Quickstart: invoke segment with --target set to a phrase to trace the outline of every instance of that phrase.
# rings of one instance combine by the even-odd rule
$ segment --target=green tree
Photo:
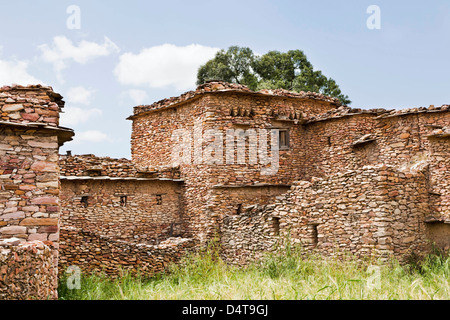
[[[251,49],[235,46],[231,46],[227,51],[221,50],[217,52],[215,57],[199,68],[197,76],[197,84],[202,84],[209,80],[220,80],[232,83],[242,84],[248,86],[251,90],[255,90],[257,88],[258,80],[253,70],[256,59]]]
[[[271,89],[276,89],[280,88],[297,92],[304,91],[309,91],[316,92],[338,98],[343,104],[347,105],[351,103],[347,96],[342,93],[339,87],[334,80],[323,75],[321,71],[315,71],[312,65],[301,50],[291,50],[287,52],[271,51],[259,57],[254,55],[251,49],[232,46],[227,51],[221,50],[217,53],[215,57],[199,68],[197,76],[197,84],[202,84],[209,80],[221,80],[246,85],[252,90]]]

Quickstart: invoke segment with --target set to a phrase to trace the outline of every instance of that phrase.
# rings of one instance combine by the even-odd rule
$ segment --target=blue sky
[[[217,50],[234,45],[250,47],[255,53],[263,54],[271,50],[285,51],[293,49],[302,49],[315,68],[336,80],[341,89],[352,101],[351,106],[366,108],[404,108],[446,104],[450,103],[450,1],[366,1],[362,0],[274,1],[139,1],[135,0],[121,1],[18,1],[1,2],[0,37],[0,85],[42,83],[51,86],[65,97],[67,108],[60,124],[75,129],[76,139],[60,148],[62,153],[69,149],[76,154],[92,153],[101,156],[130,157],[131,122],[124,119],[132,113],[132,107],[141,103],[148,104],[195,88],[196,68],[214,55]],[[370,30],[365,23],[370,16],[366,9],[371,5],[377,5],[381,11],[381,28]],[[73,11],[66,12],[72,4],[80,9],[80,29],[67,28],[67,20],[73,17]]]

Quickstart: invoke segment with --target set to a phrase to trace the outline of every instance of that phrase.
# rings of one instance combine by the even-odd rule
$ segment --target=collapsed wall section
[[[61,274],[70,266],[77,266],[82,271],[87,274],[94,272],[103,272],[113,277],[117,277],[126,272],[133,274],[139,272],[145,276],[153,275],[160,272],[164,271],[169,264],[177,262],[185,255],[194,248],[194,240],[186,238],[169,238],[157,245],[139,244],[115,239],[100,235],[94,232],[86,231],[73,227],[63,227],[60,245],[61,251],[59,266],[59,273]]]
[[[41,241],[32,241],[21,243],[19,238],[12,238],[0,241],[0,300],[40,300],[57,299],[57,274],[53,261],[54,257],[51,248],[47,246]]]

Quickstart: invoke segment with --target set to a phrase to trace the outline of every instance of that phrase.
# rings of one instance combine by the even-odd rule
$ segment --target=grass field
[[[393,261],[383,265],[376,265],[369,263],[358,263],[354,261],[342,261],[311,255],[303,258],[298,251],[288,248],[280,256],[270,255],[258,263],[253,264],[244,269],[226,265],[218,256],[215,250],[211,250],[185,258],[182,265],[172,265],[167,272],[151,278],[145,278],[138,276],[125,275],[114,280],[100,274],[81,276],[81,289],[68,289],[66,278],[60,279],[59,296],[60,300],[108,300],[112,299],[125,300],[155,300],[164,299],[213,300],[228,299],[252,300],[333,299],[362,299],[366,300],[419,299],[450,299],[450,257],[439,254],[430,255],[422,260],[403,265]]]

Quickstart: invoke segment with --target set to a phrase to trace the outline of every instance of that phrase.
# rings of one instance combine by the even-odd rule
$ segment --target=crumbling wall
[[[314,250],[327,255],[353,255],[357,258],[372,256],[378,258],[393,256],[402,259],[411,252],[422,253],[430,248],[426,238],[424,217],[429,213],[428,195],[426,173],[399,172],[396,168],[385,166],[367,166],[360,169],[336,174],[324,179],[315,177],[312,182],[304,181],[297,182],[288,193],[280,197],[275,204],[264,210],[239,217],[228,217],[223,226],[223,254],[226,260],[236,263],[242,263],[241,258],[260,256],[262,251],[271,251],[279,240],[285,238],[302,245],[305,250]]]
[[[0,300],[40,300],[57,299],[57,272],[54,266],[52,249],[40,241],[21,242],[17,237],[0,241]]]
[[[262,258],[264,254],[275,251],[283,245],[283,240],[280,236],[280,218],[273,216],[273,211],[274,205],[264,206],[257,205],[247,208],[239,215],[224,215],[221,227],[221,235],[220,239],[221,247],[221,257],[229,263],[241,266]]]
[[[65,272],[66,268],[70,266],[78,266],[83,272],[88,274],[92,272],[104,272],[113,277],[119,276],[125,272],[136,273],[138,271],[145,275],[152,275],[156,273],[164,271],[167,266],[172,262],[176,262],[194,247],[194,240],[185,238],[169,238],[157,245],[140,244],[114,239],[89,231],[79,229],[72,227],[63,227],[61,230],[59,274]]]

